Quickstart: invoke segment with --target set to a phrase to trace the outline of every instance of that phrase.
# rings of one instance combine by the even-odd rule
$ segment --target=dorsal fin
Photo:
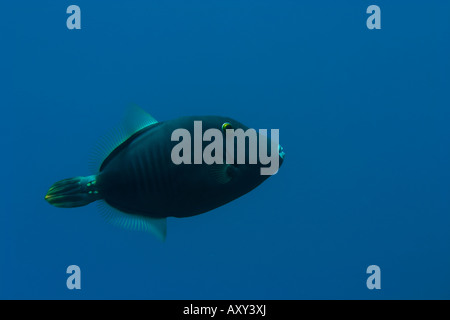
[[[128,137],[127,138],[131,136],[144,128],[154,124],[158,122],[158,121],[145,111],[141,108],[135,104],[130,104],[127,109],[126,114],[124,118],[123,125],[125,132]]]
[[[157,120],[138,106],[134,104],[130,104],[127,109],[123,120],[121,124],[111,130],[99,140],[92,153],[89,162],[89,169],[94,174],[98,173],[100,167],[103,162],[113,150],[114,150],[120,145],[137,132],[158,122]]]

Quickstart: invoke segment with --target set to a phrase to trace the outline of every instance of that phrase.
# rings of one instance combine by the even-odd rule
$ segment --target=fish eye
[[[222,132],[225,133],[226,133],[226,130],[229,129],[233,129],[232,125],[228,122],[224,122],[226,123],[223,123],[222,128]]]

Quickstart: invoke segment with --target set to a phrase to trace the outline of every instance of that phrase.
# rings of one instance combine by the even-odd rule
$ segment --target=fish
[[[226,204],[244,195],[257,187],[271,175],[260,174],[264,165],[261,160],[254,163],[237,160],[238,144],[228,150],[226,143],[218,144],[211,154],[218,161],[208,164],[195,158],[195,147],[199,147],[199,138],[194,135],[200,133],[200,156],[205,152],[209,145],[203,146],[205,132],[212,132],[216,135],[209,146],[210,151],[213,142],[218,143],[222,134],[226,142],[229,129],[246,131],[250,128],[231,118],[222,116],[187,116],[160,122],[135,104],[129,108],[122,125],[118,127],[103,146],[98,148],[95,158],[94,174],[69,178],[54,183],[45,195],[45,200],[53,206],[63,208],[72,208],[84,206],[97,201],[105,218],[112,223],[133,230],[149,231],[164,241],[167,233],[167,217],[183,218],[190,217],[210,211]],[[260,146],[273,147],[274,142],[266,136],[255,134]],[[277,145],[276,159],[279,165],[283,164],[285,153],[281,146]],[[174,132],[183,132],[194,136],[194,140],[175,136]],[[191,149],[179,150],[182,143],[194,149],[194,155],[183,154]],[[250,158],[250,142],[246,144],[243,152],[246,160]],[[177,155],[183,157],[186,161],[181,163],[175,159]]]

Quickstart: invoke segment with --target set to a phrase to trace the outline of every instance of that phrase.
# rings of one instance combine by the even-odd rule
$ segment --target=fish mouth
[[[285,157],[285,153],[283,147],[280,145],[278,145],[278,149],[280,160],[280,166],[283,162]]]

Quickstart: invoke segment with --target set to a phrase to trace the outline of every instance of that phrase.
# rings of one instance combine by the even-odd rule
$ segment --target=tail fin
[[[96,175],[92,175],[85,177],[81,176],[62,180],[55,183],[51,186],[46,195],[45,198],[49,203],[57,207],[68,208],[84,206],[94,201],[101,199],[101,195],[100,195],[96,185]]]

